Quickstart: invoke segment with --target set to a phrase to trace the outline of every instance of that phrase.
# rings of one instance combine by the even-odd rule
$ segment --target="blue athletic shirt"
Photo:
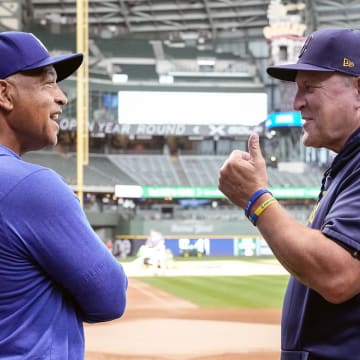
[[[315,291],[303,285],[291,276],[284,301],[282,321],[282,360],[360,360],[360,294],[351,299],[341,304],[331,304]],[[320,229],[331,241],[335,241],[350,249],[360,251],[360,134],[359,130],[354,133],[340,153],[335,158],[328,174],[324,180],[324,193],[309,219],[309,227],[316,229]]]
[[[17,154],[0,145],[0,359],[13,360],[84,360],[84,341],[83,322],[98,322],[111,320],[120,317],[125,310],[126,300],[127,278],[122,268],[90,226],[76,196],[57,173],[49,169],[23,161]]]

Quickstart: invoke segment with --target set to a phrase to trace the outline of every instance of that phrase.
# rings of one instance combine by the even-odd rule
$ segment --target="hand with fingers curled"
[[[249,152],[245,152],[238,150],[234,150],[229,156],[221,168],[219,173],[218,188],[232,203],[244,209],[246,206],[251,196],[259,189],[266,189],[268,185],[266,166],[266,162],[262,155],[259,142],[259,136],[256,134],[252,134],[249,139],[248,144]]]

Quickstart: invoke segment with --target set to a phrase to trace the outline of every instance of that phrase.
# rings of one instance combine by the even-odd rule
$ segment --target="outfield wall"
[[[259,235],[257,228],[251,224],[249,220],[245,219],[237,219],[233,221],[226,221],[222,219],[216,220],[201,220],[191,219],[171,218],[173,219],[149,220],[132,220],[120,222],[115,231],[115,237],[121,236],[124,234],[128,234],[134,237],[139,236],[145,236],[149,233],[151,229],[155,229],[163,234],[169,237],[183,236],[187,237],[200,235],[205,236],[217,236],[221,235],[230,236],[234,236],[239,234],[252,235]]]
[[[171,252],[174,256],[182,256],[186,257],[193,256],[197,257],[208,256],[273,256],[271,250],[263,238],[255,235],[251,236],[247,235],[243,235],[227,237],[208,237],[200,235],[199,236],[179,237],[169,237],[165,236],[165,245]],[[121,236],[114,240],[112,249],[114,256],[121,257],[136,256],[141,246],[145,244],[146,238],[142,237]]]
[[[171,219],[169,220],[164,219],[153,221],[142,221],[134,220],[121,223],[116,230],[115,236],[113,240],[113,252],[115,256],[135,256],[140,248],[145,242],[147,236],[152,228],[162,233],[165,239],[166,247],[171,250],[174,256],[234,256],[243,255],[254,256],[272,255],[271,251],[256,228],[248,220],[226,221],[193,220]]]

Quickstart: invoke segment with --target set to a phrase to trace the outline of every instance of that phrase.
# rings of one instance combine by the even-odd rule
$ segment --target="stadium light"
[[[174,77],[171,75],[167,75],[161,74],[163,75],[159,75],[159,83],[162,84],[173,84],[174,82]]]
[[[201,66],[207,66],[212,67],[210,66],[215,66],[216,60],[215,58],[198,58],[197,61],[198,65]]]
[[[117,72],[117,74],[113,74],[112,77],[112,81],[114,84],[127,83],[128,79],[128,75],[123,73],[118,74]]]

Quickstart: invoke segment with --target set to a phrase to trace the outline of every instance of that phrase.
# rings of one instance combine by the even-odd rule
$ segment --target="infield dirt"
[[[128,305],[125,314],[121,319],[107,323],[90,325],[85,325],[86,347],[86,360],[215,360],[278,360],[280,344],[280,325],[281,309],[201,309],[191,303],[173,296],[165,292],[150,286],[140,281],[129,272]]]

